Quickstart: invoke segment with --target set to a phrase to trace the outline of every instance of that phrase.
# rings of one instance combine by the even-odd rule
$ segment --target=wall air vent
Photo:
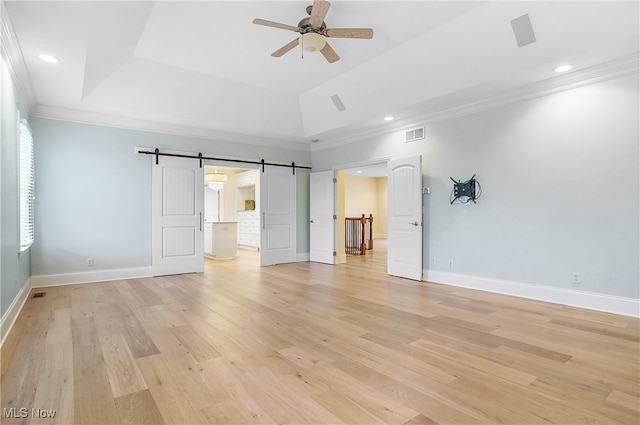
[[[412,142],[418,140],[425,139],[425,127],[420,127],[418,128],[417,128],[406,131],[405,136],[405,143]]]

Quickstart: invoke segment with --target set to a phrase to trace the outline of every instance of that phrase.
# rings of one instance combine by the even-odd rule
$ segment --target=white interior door
[[[260,265],[270,265],[284,263],[295,262],[297,258],[296,237],[296,177],[290,167],[265,166],[264,172],[260,172],[260,219],[261,223],[260,252]]]
[[[334,236],[335,236],[334,218],[335,210],[334,206],[335,200],[335,194],[334,171],[329,171],[310,173],[310,261],[330,264],[334,264],[336,257],[334,256],[335,248]]]
[[[388,164],[388,259],[387,263],[388,273],[392,275],[417,280],[422,280],[422,242],[423,228],[422,205],[422,189],[421,156],[391,160]]]
[[[152,180],[152,264],[154,276],[197,272],[204,271],[203,240],[203,221],[204,187],[203,168],[199,168],[199,161],[192,159],[160,156],[158,164],[153,163]]]

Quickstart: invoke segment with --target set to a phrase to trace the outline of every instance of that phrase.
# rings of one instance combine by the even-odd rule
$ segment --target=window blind
[[[26,120],[22,118],[19,123],[19,185],[20,209],[19,213],[20,217],[20,252],[26,251],[32,244],[34,240],[34,215],[35,197],[34,158],[33,139],[32,132]]]

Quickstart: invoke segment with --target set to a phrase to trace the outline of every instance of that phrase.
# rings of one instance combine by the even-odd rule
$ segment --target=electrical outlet
[[[449,259],[448,265],[449,263],[449,268],[452,269],[453,267],[453,260],[451,259]]]
[[[91,258],[87,258],[87,267],[92,267],[94,266],[94,262],[93,258],[89,257]]]
[[[434,266],[436,265],[436,259],[435,257],[431,257],[431,265]]]
[[[576,272],[572,273],[572,284],[575,285],[580,285],[581,283],[581,275],[579,272]]]

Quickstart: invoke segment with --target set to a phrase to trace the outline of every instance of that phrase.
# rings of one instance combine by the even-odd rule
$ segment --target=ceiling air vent
[[[418,140],[424,139],[425,137],[425,127],[421,127],[417,128],[406,131],[405,136],[405,143],[412,142]]]
[[[337,94],[330,97],[338,111],[342,112],[342,111],[346,110],[346,108],[338,95]]]
[[[511,23],[518,47],[522,47],[526,45],[530,44],[536,41],[535,35],[532,26],[529,15],[526,14],[512,20]]]

